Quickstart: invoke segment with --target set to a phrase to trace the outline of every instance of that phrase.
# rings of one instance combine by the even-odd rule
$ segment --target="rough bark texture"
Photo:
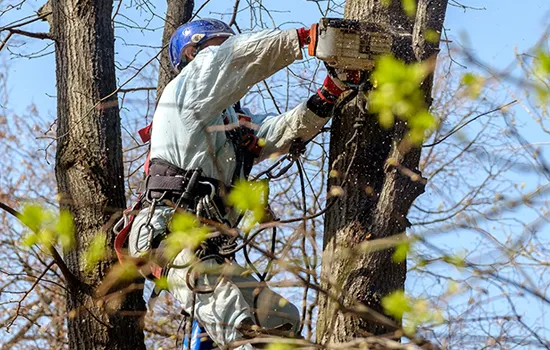
[[[129,293],[123,300],[120,309],[110,314],[90,295],[103,278],[113,262],[110,258],[101,262],[90,272],[86,272],[83,266],[82,254],[88,247],[91,240],[99,233],[115,211],[125,206],[120,119],[116,94],[110,95],[116,90],[114,56],[114,35],[111,17],[113,1],[69,0],[53,0],[52,4],[53,16],[53,33],[56,39],[57,99],[58,104],[56,174],[62,202],[73,213],[76,229],[77,248],[65,255],[67,265],[80,280],[91,287],[91,292],[86,292],[69,285],[67,298],[69,345],[71,349],[145,349],[141,320],[145,308],[141,292]],[[114,238],[110,230],[105,230],[110,244]]]
[[[324,289],[330,289],[328,280],[344,291],[339,299],[346,307],[352,307],[359,302],[378,312],[382,312],[381,301],[383,297],[396,290],[403,289],[406,275],[406,264],[392,262],[393,248],[352,257],[348,251],[366,241],[389,237],[404,232],[408,225],[407,214],[413,202],[424,190],[424,184],[417,169],[420,157],[420,149],[405,150],[401,143],[407,131],[406,123],[398,121],[392,130],[384,130],[378,124],[375,116],[362,114],[352,101],[344,110],[341,117],[334,120],[331,132],[330,164],[336,164],[336,169],[342,175],[353,160],[344,190],[345,194],[327,214],[325,220],[324,250],[322,271]],[[395,56],[407,62],[435,58],[439,43],[432,44],[425,42],[423,35],[427,28],[441,32],[448,0],[419,0],[416,18],[409,18],[402,9],[400,0],[392,0],[388,8],[379,0],[347,0],[345,10],[346,18],[372,21],[385,26],[392,31],[411,34],[394,41],[393,51]],[[317,333],[319,342],[341,342],[370,334],[380,335],[391,332],[391,328],[369,318],[340,312],[336,301],[321,295]],[[353,145],[345,146],[353,132],[356,118],[365,118],[365,125],[359,129],[357,151],[354,156]],[[433,77],[429,77],[423,85],[427,104],[431,102],[431,89]],[[338,185],[339,179],[330,179],[329,186]],[[398,166],[389,166],[388,158],[393,158]]]
[[[167,9],[162,42],[162,46],[167,48],[172,34],[177,27],[187,22],[191,19],[194,6],[194,0],[167,0]],[[176,74],[172,67],[169,57],[169,53],[167,49],[164,49],[160,56],[159,73],[157,89],[157,103],[165,87],[176,75]]]

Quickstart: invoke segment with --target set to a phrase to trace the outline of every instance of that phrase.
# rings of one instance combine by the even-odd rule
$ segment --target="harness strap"
[[[164,176],[158,175],[154,176],[150,176],[145,179],[146,190],[151,191],[158,191],[160,192],[169,191],[177,193],[183,193],[186,189],[189,179],[179,176]],[[193,194],[197,196],[210,195],[212,191],[212,186],[218,188],[219,181],[214,179],[202,176],[199,176],[197,184],[194,187]],[[213,184],[211,186],[206,183]]]

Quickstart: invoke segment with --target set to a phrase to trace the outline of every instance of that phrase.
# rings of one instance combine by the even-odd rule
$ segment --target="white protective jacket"
[[[229,38],[220,46],[213,46],[203,49],[164,90],[154,116],[151,140],[151,159],[158,158],[169,162],[183,169],[202,169],[204,176],[222,180],[227,186],[231,185],[236,165],[234,146],[226,136],[222,111],[229,118],[229,122],[238,125],[238,118],[233,107],[253,86],[302,57],[301,49],[296,30],[267,30],[260,32],[240,35]],[[287,302],[279,295],[264,287],[257,297],[254,278],[241,276],[242,268],[233,263],[232,270],[238,272],[235,276],[217,280],[217,276],[202,276],[196,280],[202,286],[215,286],[215,293],[195,294],[186,285],[187,268],[170,268],[167,273],[169,290],[181,303],[186,312],[194,314],[217,344],[223,346],[242,337],[235,327],[246,318],[252,318],[252,302],[257,299],[258,307],[256,314],[263,327],[274,327],[290,321],[296,331],[299,326],[299,312],[295,306]],[[280,116],[251,116],[252,122],[258,126],[256,135],[266,141],[258,161],[268,158],[272,153],[286,153],[294,139],[310,140],[329,119],[320,117],[308,109],[305,102]],[[134,247],[147,248],[149,231],[143,228],[147,218],[149,209],[144,209],[137,215],[131,230],[129,241],[130,255],[139,255]],[[158,206],[150,222],[155,236],[164,233],[173,212],[173,208]],[[175,258],[174,265],[185,266],[194,254],[186,249]],[[215,260],[207,260],[205,264],[216,265]],[[252,349],[249,344],[238,349]]]
[[[204,49],[165,88],[154,116],[151,143],[151,159],[159,158],[169,162],[183,169],[202,169],[204,176],[220,180],[229,186],[232,180],[235,167],[235,154],[233,145],[226,137],[222,113],[225,109],[230,122],[238,126],[237,116],[232,106],[242,98],[256,84],[303,57],[296,30],[266,30],[259,32],[239,35],[229,38],[220,46],[211,46]],[[272,153],[286,153],[294,139],[310,140],[328,120],[319,117],[307,108],[305,102],[293,109],[279,116],[271,115],[252,116],[252,123],[260,127],[255,134],[266,141],[258,161],[268,158]]]

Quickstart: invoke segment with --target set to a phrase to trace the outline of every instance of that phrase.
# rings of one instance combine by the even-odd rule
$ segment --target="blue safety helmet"
[[[197,46],[200,50],[200,46],[205,42],[210,39],[218,37],[227,37],[235,35],[234,31],[225,23],[219,20],[213,19],[202,19],[190,22],[178,27],[171,37],[169,47],[169,53],[171,62],[174,68],[178,71],[186,64],[188,63],[183,54],[183,49],[190,45]]]

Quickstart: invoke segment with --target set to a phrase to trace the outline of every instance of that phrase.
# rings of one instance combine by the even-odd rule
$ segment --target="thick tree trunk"
[[[389,237],[405,232],[408,225],[406,217],[413,202],[424,190],[424,183],[417,169],[420,157],[420,149],[405,150],[401,143],[407,132],[406,122],[398,121],[392,130],[385,130],[379,126],[374,115],[362,115],[353,101],[344,110],[341,117],[334,120],[331,132],[330,164],[336,164],[336,169],[342,176],[349,166],[348,180],[343,189],[345,194],[327,214],[325,220],[324,250],[322,272],[324,289],[330,289],[332,284],[344,291],[339,299],[346,307],[356,306],[358,302],[375,311],[382,312],[381,301],[383,297],[394,291],[405,288],[406,264],[392,262],[393,248],[355,255],[348,253],[364,242]],[[431,44],[424,41],[423,34],[429,29],[441,32],[448,0],[419,0],[416,18],[408,17],[401,8],[401,0],[392,0],[388,8],[379,0],[347,0],[345,10],[345,18],[371,21],[386,26],[392,31],[412,34],[395,40],[393,50],[395,56],[407,62],[435,58],[439,43]],[[392,328],[372,318],[339,312],[337,301],[321,295],[317,333],[319,342],[341,342],[371,334],[379,335],[391,332]],[[364,118],[365,124],[358,131],[357,151],[353,152],[355,144],[345,145],[354,131],[356,118]],[[432,76],[424,84],[427,104],[431,102]],[[338,185],[340,180],[334,178],[329,181],[329,186]]]
[[[167,0],[167,10],[162,41],[162,46],[167,48],[172,34],[177,27],[187,22],[191,19],[194,6],[194,0]],[[160,98],[162,92],[167,84],[174,78],[176,74],[172,67],[169,57],[169,51],[165,48],[160,56],[159,73],[157,89],[157,103]]]
[[[111,18],[113,1],[53,0],[52,5],[53,15],[52,30],[56,40],[56,50],[58,105],[56,175],[62,202],[73,213],[76,229],[77,248],[65,255],[67,264],[76,277],[91,287],[89,291],[84,291],[73,286],[68,286],[67,304],[68,316],[69,345],[71,349],[144,349],[144,337],[141,325],[141,318],[145,309],[141,292],[130,293],[124,298],[120,310],[115,313],[107,313],[90,294],[101,281],[112,263],[112,259],[105,259],[90,272],[85,272],[82,256],[93,238],[99,233],[115,211],[125,206],[120,119],[116,94],[112,94],[116,88],[114,58],[114,33]],[[108,238],[112,242],[111,230],[105,230]]]

